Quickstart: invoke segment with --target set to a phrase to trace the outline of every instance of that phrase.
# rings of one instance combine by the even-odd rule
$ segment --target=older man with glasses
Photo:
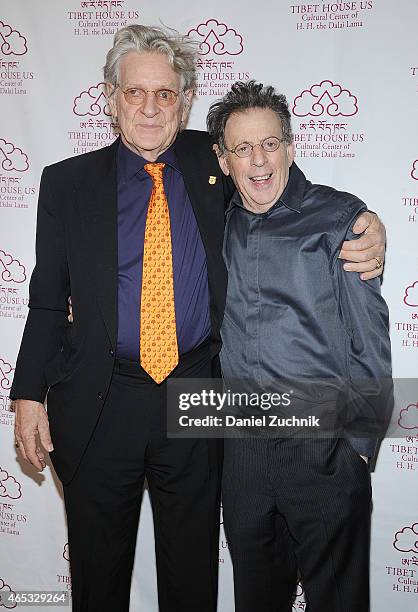
[[[180,131],[186,123],[196,83],[195,54],[188,39],[158,29],[133,24],[119,31],[107,56],[104,73],[111,112],[120,129],[120,138],[110,146],[45,168],[41,182],[38,210],[36,266],[30,284],[30,310],[17,363],[11,397],[16,400],[16,442],[23,455],[39,470],[45,466],[44,446],[63,484],[68,524],[74,611],[121,612],[128,611],[131,576],[144,478],[148,481],[154,517],[160,611],[212,612],[216,610],[221,454],[218,440],[166,439],[166,382],[168,377],[206,378],[218,373],[219,332],[226,294],[227,276],[222,257],[224,206],[233,191],[219,169],[208,134],[196,131]],[[367,214],[359,224],[369,232],[360,244],[366,251],[352,250],[360,272],[375,269],[374,256],[384,257],[384,231],[376,216]],[[73,324],[67,322],[68,296],[72,296]],[[48,392],[48,416],[43,406]]]

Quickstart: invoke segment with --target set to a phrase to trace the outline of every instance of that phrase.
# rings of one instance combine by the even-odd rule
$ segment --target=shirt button
[[[97,394],[99,400],[103,400],[103,396],[102,392],[98,392],[98,396]]]
[[[113,357],[114,356],[114,352],[113,349],[109,349],[109,355]]]

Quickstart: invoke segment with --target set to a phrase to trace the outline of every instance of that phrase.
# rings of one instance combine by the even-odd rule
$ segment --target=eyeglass
[[[233,149],[228,149],[225,147],[228,152],[235,153],[238,157],[242,158],[249,157],[252,153],[254,147],[258,145],[262,147],[264,151],[269,152],[273,152],[277,150],[282,142],[286,142],[286,138],[280,138],[273,136],[263,139],[260,143],[252,144],[247,142],[243,142],[239,144]]]
[[[178,92],[168,89],[146,90],[136,87],[131,87],[124,89],[118,84],[117,87],[119,87],[124,95],[125,99],[128,104],[139,105],[144,102],[147,93],[153,93],[158,106],[165,107],[172,106],[176,101],[178,97],[184,90]]]

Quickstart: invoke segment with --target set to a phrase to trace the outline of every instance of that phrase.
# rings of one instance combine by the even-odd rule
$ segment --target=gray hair
[[[226,151],[224,136],[226,124],[231,114],[244,112],[253,108],[269,109],[275,112],[279,118],[281,122],[283,137],[288,144],[292,144],[293,136],[291,125],[291,116],[286,98],[283,94],[276,92],[273,86],[265,86],[261,83],[256,83],[254,79],[247,82],[235,82],[228,93],[221,99],[211,104],[207,117],[207,129],[210,134],[218,145],[222,153]]]
[[[105,82],[109,83],[116,87],[119,81],[119,64],[122,57],[130,51],[135,51],[139,53],[150,52],[165,54],[171,66],[182,78],[182,87],[186,90],[195,89],[197,80],[195,62],[196,54],[195,45],[188,37],[179,35],[178,31],[140,25],[130,25],[121,29],[115,34],[113,47],[107,52],[106,63],[103,69]]]

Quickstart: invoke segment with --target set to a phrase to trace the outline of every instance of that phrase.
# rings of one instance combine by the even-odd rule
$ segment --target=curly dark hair
[[[222,152],[226,151],[225,150],[224,134],[227,121],[232,114],[246,111],[253,108],[270,109],[276,113],[280,119],[283,133],[283,137],[288,144],[292,143],[293,137],[291,125],[291,116],[287,100],[284,94],[277,93],[273,86],[265,86],[261,83],[257,83],[254,79],[247,82],[238,81],[233,85],[228,93],[221,99],[211,104],[206,120],[208,133],[212,136]]]

